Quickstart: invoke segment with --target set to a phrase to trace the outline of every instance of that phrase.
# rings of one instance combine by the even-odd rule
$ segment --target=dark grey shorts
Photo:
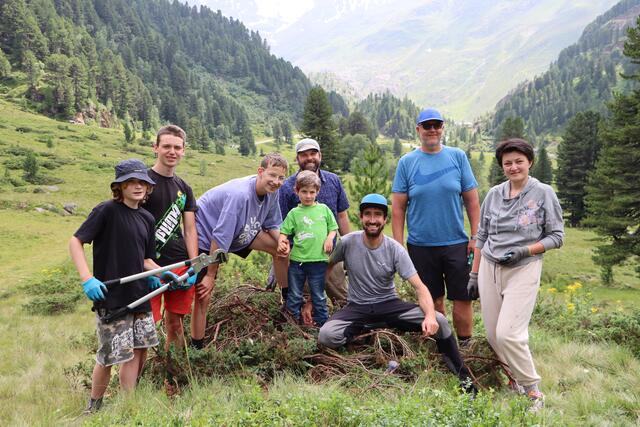
[[[101,321],[100,314],[105,315],[104,310],[99,310],[96,314],[96,324],[99,347],[96,356],[96,360],[100,365],[107,366],[124,363],[134,358],[134,349],[150,348],[158,345],[158,340],[154,321],[151,312],[129,313],[107,324]]]
[[[467,265],[467,243],[463,242],[456,245],[431,247],[418,246],[407,244],[408,253],[417,271],[420,278],[427,286],[434,300],[445,295],[445,286],[447,300],[461,300],[466,301],[470,300],[467,289],[469,278],[470,266]]]

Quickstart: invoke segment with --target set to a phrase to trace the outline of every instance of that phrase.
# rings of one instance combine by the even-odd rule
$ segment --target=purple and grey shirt
[[[212,239],[216,242],[219,248],[229,252],[234,252],[249,246],[257,234],[262,230],[278,229],[282,221],[278,199],[278,192],[267,193],[261,201],[256,192],[256,175],[231,180],[207,191],[197,200],[196,222],[199,248],[206,251],[210,250]]]

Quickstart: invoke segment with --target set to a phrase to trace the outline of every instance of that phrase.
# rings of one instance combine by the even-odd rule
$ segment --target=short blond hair
[[[280,154],[276,152],[272,152],[265,155],[262,160],[260,166],[265,169],[272,167],[279,167],[284,168],[285,171],[288,171],[288,163],[286,159]]]
[[[299,190],[305,187],[313,187],[317,190],[319,190],[321,185],[321,181],[316,172],[305,170],[298,173],[296,177],[296,181],[295,186],[296,190]]]

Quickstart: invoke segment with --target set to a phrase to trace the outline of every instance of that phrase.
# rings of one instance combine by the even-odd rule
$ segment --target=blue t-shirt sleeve
[[[465,192],[477,187],[479,186],[474,176],[471,168],[470,163],[465,153],[463,152],[459,155],[461,166],[461,184],[462,192]]]
[[[392,193],[409,193],[409,188],[408,181],[406,177],[406,157],[404,157],[399,160],[393,182],[392,189]]]

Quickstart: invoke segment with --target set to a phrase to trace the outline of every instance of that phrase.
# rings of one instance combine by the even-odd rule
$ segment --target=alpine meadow
[[[483,2],[485,10],[458,2],[421,1],[414,9],[404,2],[355,0],[295,2],[140,0],[0,0],[0,275],[0,421],[1,425],[351,426],[640,426],[640,41],[640,0],[564,2],[544,13],[536,2]],[[557,195],[565,222],[562,246],[546,251],[527,335],[545,405],[519,384],[519,370],[493,349],[481,298],[471,301],[470,337],[463,337],[454,298],[444,300],[451,338],[469,374],[467,383],[442,345],[442,335],[403,330],[408,321],[366,322],[351,336],[351,323],[344,331],[345,345],[335,349],[318,342],[335,314],[354,306],[355,289],[336,299],[328,287],[336,253],[344,256],[347,283],[357,283],[356,271],[369,265],[340,246],[347,229],[373,240],[371,211],[383,213],[380,239],[405,254],[404,241],[397,245],[397,212],[411,212],[414,190],[398,191],[397,178],[406,168],[405,160],[424,149],[434,134],[442,146],[455,151],[473,174],[480,203],[492,200],[491,187],[513,183],[516,173],[495,156],[501,141],[521,141],[536,154],[525,177]],[[169,285],[160,318],[148,333],[159,338],[158,345],[131,345],[132,358],[146,348],[137,380],[127,386],[128,360],[121,359],[107,375],[102,394],[96,395],[96,379],[104,346],[105,315],[90,283],[102,284],[106,302],[116,294],[97,265],[119,259],[115,252],[93,264],[102,239],[112,239],[131,251],[141,237],[123,232],[80,242],[91,280],[73,257],[73,237],[97,220],[103,202],[125,205],[138,196],[140,204],[129,210],[145,216],[149,192],[134,193],[165,159],[193,192],[193,208],[182,202],[183,253],[200,254],[210,270],[195,271],[193,258],[185,267],[187,280],[159,272],[154,287]],[[339,182],[346,196],[335,212],[338,238],[320,245],[330,267],[321,289],[330,318],[318,321],[317,292],[310,278],[298,313],[288,305],[294,290],[283,291],[277,257],[289,256],[285,281],[293,289],[293,251],[300,236],[274,241],[272,248],[262,239],[280,232],[263,222],[241,250],[202,236],[205,192],[229,181],[235,185],[229,200],[253,174],[257,214],[228,210],[216,213],[219,222],[248,216],[251,223],[269,204],[287,225],[292,214],[282,213],[284,190],[290,191],[300,208],[325,204],[303,200],[309,187],[319,202]],[[167,293],[187,291],[201,301],[205,280],[215,281],[200,320],[190,306],[178,317],[168,316]],[[399,299],[419,303],[426,321],[437,302],[425,310],[423,289],[414,287],[417,265],[405,281],[398,261],[390,272]],[[465,247],[479,232],[464,192],[456,200],[464,212]],[[431,53],[422,39],[441,40],[449,39],[426,74],[418,74]],[[315,171],[321,186],[295,183],[300,169]],[[479,16],[468,34],[457,33],[455,22],[470,23],[470,10]],[[475,271],[472,247],[463,284],[465,295]],[[120,170],[124,159],[140,159],[148,169]],[[149,258],[148,241],[138,260],[150,271],[147,258],[160,262],[160,249]],[[421,210],[426,219],[441,208],[436,200]],[[515,51],[490,51],[500,38]],[[512,15],[503,32],[490,24]],[[479,229],[495,212],[485,206]],[[461,78],[480,57],[488,62]],[[408,196],[407,207],[396,203],[398,194]],[[356,10],[361,23],[348,30]],[[362,27],[367,21],[379,26],[375,32]],[[244,239],[253,230],[238,224]],[[211,247],[229,254],[215,259]],[[164,140],[179,142],[163,152]]]

